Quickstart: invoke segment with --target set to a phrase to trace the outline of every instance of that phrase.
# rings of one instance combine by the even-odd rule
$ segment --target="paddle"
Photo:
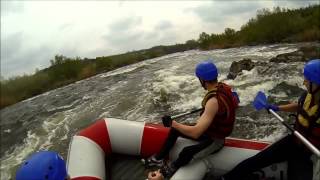
[[[202,108],[194,110],[193,110],[189,112],[184,113],[177,115],[171,116],[172,119],[177,119],[191,114],[202,111],[204,109]]]
[[[177,119],[191,114],[202,111],[204,109],[202,108],[194,110],[191,111],[176,115],[172,116],[167,116],[167,115],[163,117],[162,116],[162,121],[165,127],[171,127],[171,124],[173,119]]]
[[[284,125],[299,139],[301,140],[303,144],[304,144],[318,157],[320,157],[320,151],[311,143],[302,135],[297,131],[291,127],[288,123],[285,122],[283,118],[282,118],[276,113],[271,109],[268,109],[268,104],[266,95],[263,92],[259,91],[254,100],[253,104],[256,110],[266,109],[278,119]]]
[[[204,111],[204,108],[200,108],[200,109],[193,110],[189,112],[183,113],[178,115],[170,116],[167,115],[162,117],[162,121],[165,127],[171,127],[171,124],[173,119],[177,119],[191,114],[202,111],[203,109]],[[235,97],[238,102],[239,104],[240,102],[240,100],[238,95],[237,92],[232,92],[232,95]]]

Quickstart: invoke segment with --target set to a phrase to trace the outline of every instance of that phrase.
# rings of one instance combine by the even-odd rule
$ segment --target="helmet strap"
[[[314,91],[313,88],[314,87],[312,82],[311,81],[309,85],[310,93],[314,95],[315,94],[320,91],[320,86],[316,87],[316,88]]]
[[[199,80],[202,86],[206,91],[207,89],[207,88],[205,84],[205,81],[204,81],[200,79]]]
[[[316,102],[317,105],[316,101],[320,102],[319,101],[320,89],[320,86],[317,86],[314,91],[313,89],[311,88],[315,86],[311,85],[314,83],[310,83],[310,86],[309,86],[311,90],[311,92],[309,92],[312,96],[311,103],[313,106]]]

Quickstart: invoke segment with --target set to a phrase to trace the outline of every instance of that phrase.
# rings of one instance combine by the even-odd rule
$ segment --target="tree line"
[[[71,83],[101,73],[105,72],[127,65],[176,52],[180,52],[193,49],[209,50],[210,49],[236,47],[246,45],[252,45],[285,42],[320,41],[320,5],[314,5],[308,7],[290,10],[277,7],[272,10],[264,9],[258,11],[256,17],[252,18],[237,31],[227,27],[224,32],[220,34],[209,34],[202,32],[197,40],[189,40],[182,44],[178,44],[167,46],[158,46],[147,49],[125,53],[116,55],[97,57],[93,59],[83,58],[76,57],[72,58],[61,55],[56,55],[50,62],[50,67],[40,70],[36,70],[35,74],[14,77],[0,81],[1,91],[0,108],[8,106],[23,100]]]
[[[257,10],[257,15],[241,27],[239,31],[227,27],[224,32],[220,34],[209,34],[202,32],[199,37],[198,42],[201,49],[205,50],[217,48],[221,48],[236,47],[246,45],[268,44],[285,42],[286,43],[308,41],[320,41],[320,5],[315,5],[304,8],[296,9],[286,9],[277,7],[272,10],[266,9]]]

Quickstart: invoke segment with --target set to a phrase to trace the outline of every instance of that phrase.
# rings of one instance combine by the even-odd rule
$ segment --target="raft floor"
[[[150,169],[146,169],[143,164],[141,160],[141,157],[135,156],[122,155],[118,154],[113,154],[112,156],[107,158],[106,162],[107,166],[106,173],[107,171],[107,179],[114,180],[146,180],[147,178],[148,172],[156,170],[157,168]],[[208,174],[207,174],[205,178],[202,180],[213,180],[218,179],[212,175]]]

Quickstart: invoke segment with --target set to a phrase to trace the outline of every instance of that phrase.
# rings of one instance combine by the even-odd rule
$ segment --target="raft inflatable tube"
[[[67,169],[71,180],[109,180],[106,171],[106,157],[110,156],[114,153],[128,155],[140,156],[141,158],[145,158],[159,152],[169,133],[169,129],[158,124],[150,124],[143,122],[137,122],[111,118],[97,120],[94,124],[82,130],[76,135],[72,139],[70,143],[67,162]],[[191,161],[188,165],[180,168],[173,176],[170,180],[200,180],[208,173],[213,174],[218,177],[230,170],[241,161],[254,155],[269,145],[270,143],[231,138],[227,138],[224,147],[218,152],[205,158]],[[286,180],[286,163],[279,163],[263,169],[259,171],[264,177],[274,177],[275,179]],[[178,156],[179,152],[186,146],[196,143],[191,140],[183,138],[179,138],[171,151],[169,156],[169,160],[175,160]]]

